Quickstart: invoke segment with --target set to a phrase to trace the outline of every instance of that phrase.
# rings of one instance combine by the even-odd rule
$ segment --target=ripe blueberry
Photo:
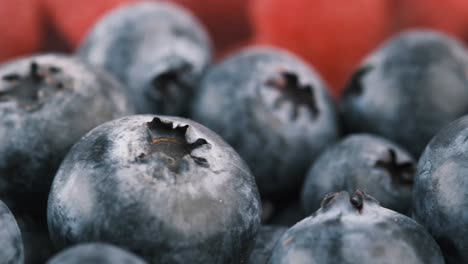
[[[447,263],[468,263],[468,217],[467,213],[468,207],[468,155],[467,151],[468,127],[468,117],[465,116],[442,129],[430,142],[423,153],[418,165],[417,176],[415,180],[413,200],[414,208],[414,218],[426,228],[439,244],[445,257]]]
[[[7,264],[23,264],[24,260],[24,256],[23,245],[20,231],[15,219],[13,215],[6,205],[0,200],[0,262]]]
[[[78,51],[78,56],[91,64],[100,66],[112,73],[129,87],[131,99],[136,103],[139,113],[151,113],[175,115],[187,115],[192,96],[197,88],[200,77],[211,60],[211,45],[206,33],[199,23],[186,11],[172,4],[166,3],[145,1],[140,3],[127,5],[118,9],[101,19],[91,31]]]
[[[88,243],[84,244],[81,244],[67,249],[61,252],[48,261],[47,264],[120,264],[143,264],[147,263],[143,259],[117,247],[102,243]]]
[[[106,123],[92,130],[73,147],[63,162],[54,180],[49,199],[48,222],[52,240],[59,247],[89,241],[111,242],[140,255],[152,263],[203,263],[240,263],[247,260],[260,224],[261,211],[259,197],[254,179],[247,166],[233,149],[218,136],[206,128],[190,120],[176,117],[141,115],[122,118]]]
[[[347,192],[333,193],[326,196],[320,209],[288,230],[277,243],[270,261],[271,264],[288,263],[300,264],[305,263],[319,263],[324,264],[347,263],[377,264],[392,263],[419,264],[443,264],[444,260],[437,244],[424,228],[408,217],[382,207],[371,197],[360,191],[356,191],[351,197]]]
[[[411,211],[412,189],[416,166],[414,161],[408,153],[400,147],[381,137],[368,134],[355,134],[348,137],[326,150],[315,162],[309,171],[302,192],[302,203],[305,213],[310,214],[319,209],[321,200],[326,194],[343,190],[350,192],[357,189],[362,189],[380,201],[383,207],[408,215]]]
[[[252,169],[262,196],[266,198],[272,198],[296,191],[299,187],[310,164],[325,147],[338,139],[338,127],[335,107],[320,77],[302,61],[285,51],[261,47],[244,50],[211,69],[203,79],[200,92],[195,100],[193,118],[217,132],[240,153]]]
[[[426,145],[435,134],[446,124],[468,113],[468,80],[467,76],[468,56],[462,44],[453,39],[439,33],[428,31],[410,31],[396,36],[377,50],[364,61],[360,69],[356,72],[345,91],[342,103],[342,111],[345,123],[346,129],[352,132],[365,132],[374,133],[385,137],[401,145],[416,157],[420,155]]]
[[[0,196],[15,214],[20,210],[33,211],[43,215],[46,210],[46,201],[52,179],[62,159],[73,144],[88,131],[103,122],[129,114],[133,112],[122,87],[107,74],[90,67],[71,57],[65,56],[48,54],[24,58],[11,62],[0,67],[0,139]]]

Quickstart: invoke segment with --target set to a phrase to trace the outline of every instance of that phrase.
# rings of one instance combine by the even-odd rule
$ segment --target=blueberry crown
[[[373,203],[378,204],[378,201],[376,200],[371,196],[370,196],[363,191],[358,189],[352,194],[348,196],[348,192],[340,192],[330,193],[325,196],[321,203],[321,208],[325,210],[326,210],[336,201],[339,196],[344,197],[349,197],[349,199],[339,199],[341,203],[348,203],[353,206],[351,207],[355,210],[357,210],[357,212],[362,213],[362,211],[366,202],[369,203]],[[342,196],[345,195],[347,196]]]
[[[396,152],[392,149],[388,149],[384,156],[377,160],[374,166],[385,170],[390,174],[394,183],[402,185],[412,185],[414,181],[415,167],[414,163],[406,161],[407,162],[398,162]]]
[[[281,92],[281,96],[277,98],[274,104],[276,108],[285,102],[289,101],[293,102],[293,110],[291,114],[291,119],[295,120],[298,116],[300,106],[306,106],[310,111],[315,118],[319,115],[319,110],[317,106],[316,101],[314,90],[310,84],[302,85],[299,80],[299,79],[296,73],[285,71],[280,71],[278,75],[272,78],[267,80],[266,85],[277,90]]]
[[[61,68],[54,66],[42,66],[33,61],[30,65],[29,72],[25,75],[21,75],[17,73],[10,73],[1,77],[2,81],[7,83],[7,88],[1,91],[0,92],[0,102],[13,100],[17,102],[18,106],[28,111],[32,111],[37,109],[42,106],[45,100],[54,94],[65,89],[67,83],[65,81]]]
[[[150,122],[147,122],[146,125],[148,133],[148,140],[150,145],[148,154],[157,153],[163,153],[167,158],[165,161],[166,166],[173,171],[181,170],[183,158],[187,155],[193,159],[197,165],[204,167],[210,167],[206,159],[192,155],[193,150],[205,145],[209,145],[205,139],[200,138],[191,143],[188,142],[186,136],[189,125],[178,125],[174,127],[172,122],[163,122],[160,118],[156,117]],[[149,155],[143,153],[138,156],[140,160],[145,159]]]

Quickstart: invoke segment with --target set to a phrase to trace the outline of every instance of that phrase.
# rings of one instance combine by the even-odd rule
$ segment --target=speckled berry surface
[[[431,31],[408,31],[395,36],[371,54],[364,61],[349,83],[343,95],[342,106],[343,119],[348,132],[365,132],[378,134],[400,144],[416,157],[419,157],[424,148],[429,141],[444,125],[468,113],[468,76],[467,72],[468,64],[468,56],[463,44],[443,34]]]
[[[302,190],[302,203],[305,213],[311,214],[320,208],[321,201],[326,194],[343,190],[351,192],[357,189],[362,189],[377,199],[383,207],[409,215],[412,208],[412,190],[416,169],[416,164],[413,158],[403,149],[399,146],[381,137],[369,134],[354,134],[345,138],[325,151],[314,163],[309,171]]]
[[[139,115],[127,117],[103,124],[90,132],[73,147],[62,164],[55,178],[49,198],[48,221],[52,239],[59,248],[86,241],[107,241],[134,252],[152,263],[186,263],[188,259],[193,263],[239,263],[246,260],[252,248],[260,223],[261,208],[258,192],[251,171],[234,150],[210,130],[188,119],[164,116]]]
[[[442,129],[431,141],[423,153],[419,162],[413,197],[414,209],[414,218],[424,226],[438,242],[449,264],[468,262],[468,216],[466,212],[468,207],[468,164],[467,159],[468,117],[463,117]]]
[[[339,131],[335,107],[320,77],[302,61],[286,51],[264,47],[256,47],[241,51],[212,68],[203,79],[200,92],[195,100],[193,114],[193,118],[218,133],[239,152],[249,165],[253,172],[263,198],[279,197],[288,192],[293,193],[298,189],[310,164],[326,146],[336,141],[339,135]]]
[[[321,208],[309,217],[298,223],[287,231],[277,243],[270,261],[271,264],[280,264],[293,263],[297,264],[316,263],[326,264],[343,263],[383,264],[394,263],[421,264],[443,264],[444,260],[441,252],[436,242],[423,227],[410,218],[390,210],[381,207],[375,199],[360,191],[350,195],[346,192],[334,193],[327,195],[322,202]]]
[[[133,113],[133,108],[130,104],[121,85],[109,75],[96,69],[90,67],[72,57],[61,55],[48,54],[23,58],[0,66],[0,139],[0,196],[15,214],[20,210],[31,211],[39,211],[43,215],[46,209],[46,200],[52,179],[62,159],[73,144],[82,136],[100,123]]]
[[[188,115],[191,100],[198,87],[199,80],[211,60],[211,44],[206,33],[199,23],[185,10],[173,4],[161,2],[140,1],[141,2],[124,6],[103,17],[90,32],[77,52],[78,56],[91,64],[103,67],[113,74],[128,86],[131,98],[135,103],[139,113],[151,113],[184,116]]]

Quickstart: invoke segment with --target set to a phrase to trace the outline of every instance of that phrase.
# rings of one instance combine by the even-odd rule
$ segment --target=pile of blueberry
[[[335,100],[317,72],[294,55],[276,48],[258,47],[245,49],[217,64],[212,63],[212,48],[206,32],[188,12],[168,3],[143,2],[125,6],[107,15],[95,26],[74,56],[51,54],[37,55],[14,60],[0,66],[0,264],[44,263],[55,264],[95,263],[194,263],[299,264],[303,263],[468,264],[468,115],[468,77],[468,53],[461,43],[439,33],[428,31],[413,31],[400,34],[389,40],[367,57],[348,83],[342,98]]]

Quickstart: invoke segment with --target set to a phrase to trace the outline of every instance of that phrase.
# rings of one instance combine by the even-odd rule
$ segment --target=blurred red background
[[[468,1],[462,0],[288,0],[164,0],[175,2],[189,9],[205,25],[213,40],[218,59],[247,45],[261,44],[272,45],[286,48],[307,61],[324,77],[335,95],[339,94],[353,70],[366,54],[394,33],[411,28],[431,28],[445,32],[464,41],[468,41]],[[87,32],[102,15],[120,5],[137,0],[0,0],[0,61],[37,52],[58,51],[72,52],[79,44]]]

